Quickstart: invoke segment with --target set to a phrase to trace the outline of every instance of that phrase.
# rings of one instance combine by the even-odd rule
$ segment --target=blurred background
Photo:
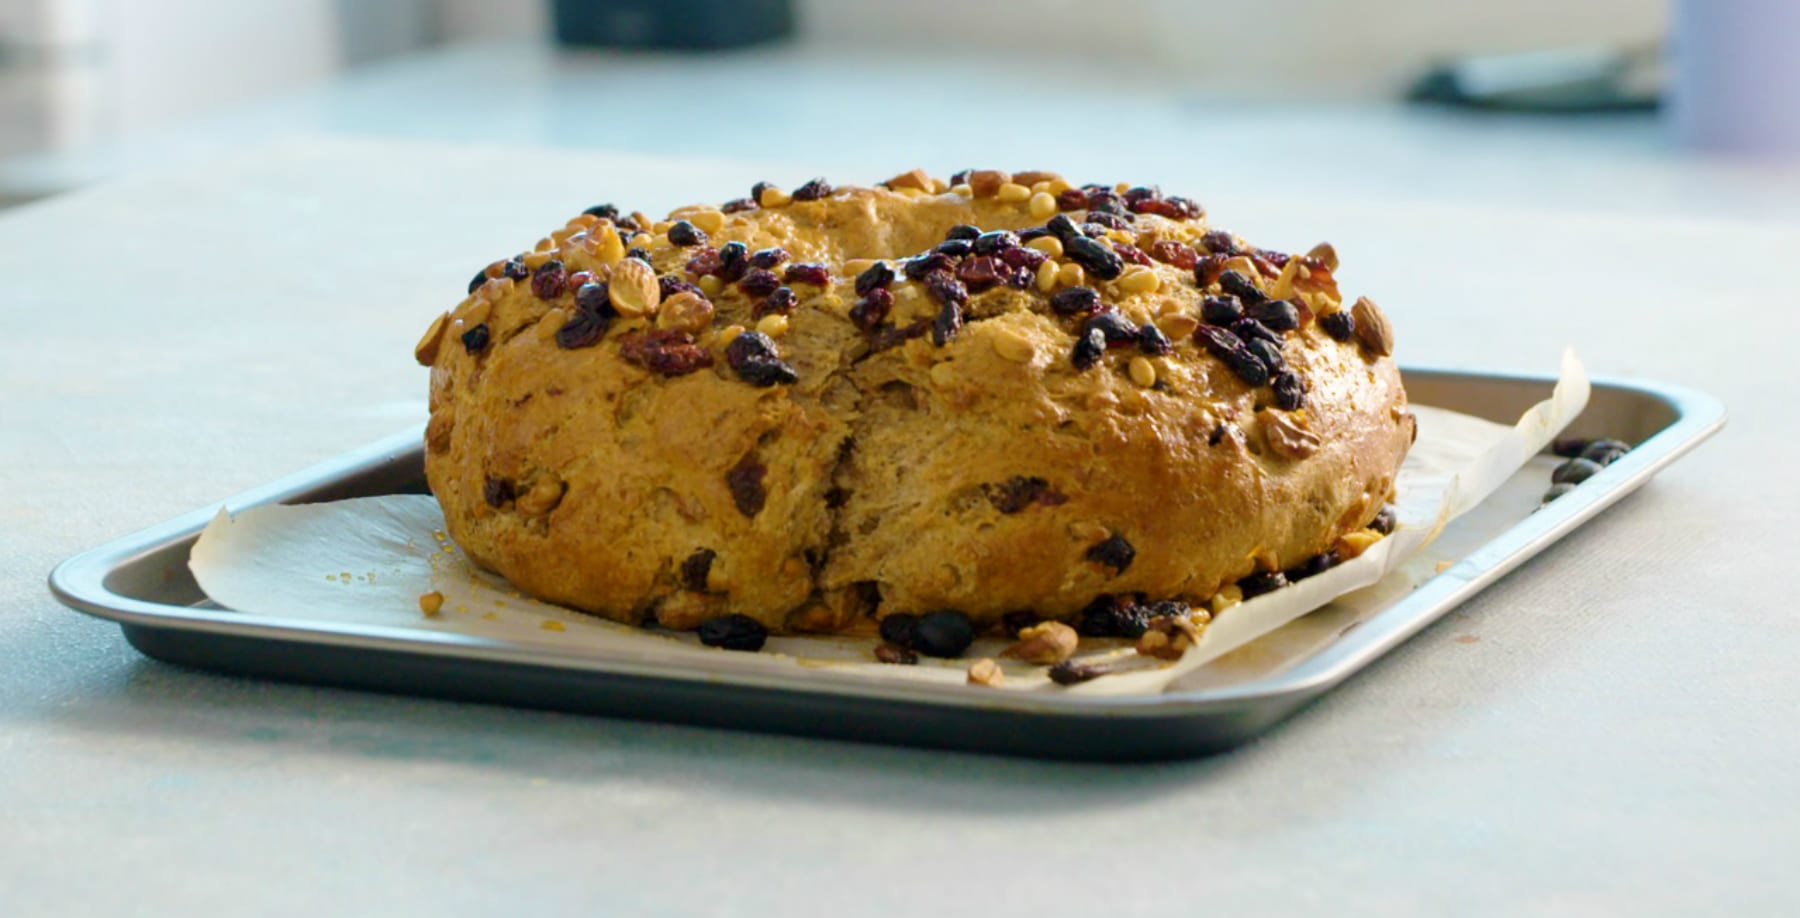
[[[1506,3],[1445,3],[1434,0],[1269,0],[1251,5],[1195,0],[1027,0],[975,3],[964,0],[569,0],[534,2],[451,0],[0,0],[0,202],[17,204],[109,178],[306,134],[530,145],[801,163],[841,181],[875,181],[914,165],[945,173],[964,166],[1054,167],[1079,180],[1153,176],[1351,195],[1443,197],[1614,210],[1687,210],[1790,220],[1800,188],[1789,154],[1800,142],[1800,125],[1769,124],[1800,108],[1800,4],[1787,0],[1512,0]],[[1668,105],[1673,46],[1707,54],[1705,78],[1680,85],[1738,104]],[[1759,92],[1746,94],[1728,62],[1760,50]],[[1751,156],[1701,155],[1720,148]]]

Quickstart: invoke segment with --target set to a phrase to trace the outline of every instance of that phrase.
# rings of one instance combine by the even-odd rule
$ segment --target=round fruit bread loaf
[[[759,184],[746,200],[678,209],[663,220],[592,207],[523,254],[486,266],[458,307],[434,321],[415,353],[432,370],[425,470],[452,537],[470,557],[533,596],[620,620],[687,629],[723,615],[744,614],[777,631],[835,631],[890,613],[958,609],[985,626],[1014,611],[1067,620],[1098,602],[1174,600],[1201,605],[1245,578],[1329,563],[1382,509],[1414,433],[1386,319],[1368,299],[1342,302],[1330,246],[1286,256],[1209,227],[1196,203],[1143,186],[1072,186],[1054,173],[961,172],[948,183],[915,170],[875,187],[831,187],[818,179],[790,192]]]

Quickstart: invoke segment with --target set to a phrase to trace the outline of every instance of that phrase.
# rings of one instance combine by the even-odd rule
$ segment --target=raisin
[[[1590,460],[1602,466],[1610,465],[1632,448],[1622,441],[1614,439],[1601,439],[1593,441],[1582,448],[1579,453],[1579,458]]]
[[[727,650],[755,652],[760,650],[765,644],[769,634],[767,628],[756,620],[744,615],[735,613],[703,622],[697,629],[697,634],[702,644]]]
[[[770,313],[787,314],[797,305],[798,297],[791,288],[783,286],[777,288],[753,307],[753,316],[759,318]]]
[[[709,247],[702,247],[686,262],[685,269],[688,273],[698,276],[716,275],[722,267],[722,260],[719,250]]]
[[[1601,463],[1585,458],[1577,457],[1568,460],[1557,466],[1553,471],[1551,479],[1553,484],[1580,484],[1602,470]]]
[[[539,299],[551,299],[559,296],[566,291],[567,275],[563,262],[556,260],[550,260],[541,265],[531,276],[531,290]]]
[[[1058,291],[1049,298],[1049,305],[1052,311],[1061,317],[1088,316],[1100,311],[1102,304],[1100,294],[1096,289],[1086,286],[1074,286]]]
[[[1084,333],[1078,337],[1071,354],[1071,361],[1077,370],[1086,370],[1097,364],[1107,349],[1104,334],[1100,329],[1094,329]]]
[[[575,306],[579,312],[590,312],[607,319],[615,318],[617,314],[610,301],[608,284],[604,282],[582,284],[576,291],[574,298]]]
[[[755,251],[748,257],[749,265],[754,268],[772,269],[788,259],[789,255],[786,251],[778,247],[770,247]]]
[[[932,251],[954,258],[966,257],[974,252],[974,246],[971,241],[964,239],[949,239],[933,247]]]
[[[1234,236],[1229,232],[1222,230],[1210,230],[1203,235],[1201,243],[1209,254],[1232,255],[1238,253],[1240,249]]]
[[[1395,529],[1397,522],[1396,508],[1390,504],[1382,507],[1368,525],[1372,529],[1383,534],[1391,534]]]
[[[1238,585],[1242,593],[1243,598],[1247,600],[1283,587],[1287,586],[1288,582],[1286,577],[1281,571],[1265,571],[1250,575],[1238,581]]]
[[[955,269],[955,277],[965,285],[970,292],[978,292],[992,288],[1000,283],[999,264],[995,258],[988,256],[976,256],[960,262]]]
[[[1272,376],[1286,369],[1285,360],[1279,346],[1259,338],[1254,339],[1246,339],[1244,343],[1250,350],[1264,365]]]
[[[1552,451],[1555,455],[1566,458],[1573,458],[1577,456],[1595,441],[1584,438],[1557,438],[1552,445]]]
[[[1087,196],[1087,208],[1091,217],[1097,214],[1117,215],[1121,216],[1128,212],[1124,197],[1117,192],[1110,189],[1090,191]]]
[[[959,224],[951,227],[946,233],[945,240],[974,240],[983,233],[977,226],[966,224]]]
[[[1158,240],[1151,244],[1148,254],[1154,259],[1171,265],[1182,270],[1192,270],[1198,260],[1198,254],[1192,247],[1174,240]]]
[[[507,479],[488,476],[484,479],[483,494],[484,499],[488,506],[498,509],[515,499],[515,489],[513,483]]]
[[[896,665],[916,665],[919,661],[919,656],[915,651],[889,643],[882,643],[875,648],[873,655],[878,662]]]
[[[1577,487],[1574,483],[1565,482],[1552,485],[1546,492],[1542,499],[1541,503],[1546,504],[1571,492]]]
[[[964,284],[948,271],[934,271],[924,276],[923,281],[927,291],[936,301],[944,305],[954,304],[960,306],[967,302],[969,294]]]
[[[1208,437],[1208,446],[1217,446],[1222,442],[1226,434],[1226,426],[1223,424],[1218,424],[1213,428]]]
[[[1199,218],[1205,214],[1205,208],[1197,202],[1182,196],[1169,196],[1163,199],[1163,215],[1172,219],[1185,220]]]
[[[1355,325],[1352,314],[1345,309],[1325,315],[1319,319],[1319,326],[1332,338],[1341,342],[1349,342],[1354,335]]]
[[[582,211],[583,214],[609,220],[616,220],[620,213],[618,207],[610,203],[605,203],[592,206]]]
[[[954,186],[968,183],[973,170],[969,169],[964,169],[952,174],[948,181],[949,185]]]
[[[1049,257],[1043,252],[1024,245],[1002,250],[998,256],[1003,263],[1014,268],[1025,268],[1035,272]]]
[[[1123,192],[1123,199],[1127,207],[1136,210],[1138,206],[1146,202],[1160,199],[1162,195],[1159,188],[1152,186],[1134,186]]]
[[[1072,659],[1054,665],[1048,671],[1048,675],[1052,682],[1064,686],[1086,682],[1105,674],[1105,670],[1095,665]]]
[[[1046,225],[1047,230],[1066,245],[1073,239],[1085,238],[1079,226],[1067,215],[1059,213],[1051,218]]]
[[[612,317],[584,309],[578,311],[558,329],[555,336],[558,346],[564,349],[576,349],[591,346],[603,338],[612,321]],[[604,285],[591,284],[584,287],[598,287],[604,290]]]
[[[1127,243],[1114,243],[1113,248],[1123,261],[1136,265],[1148,267],[1153,265],[1151,258],[1135,246]]]
[[[651,258],[649,251],[641,247],[633,247],[625,253],[625,257],[638,260],[646,264],[650,264]]]
[[[1258,387],[1268,382],[1268,370],[1238,336],[1227,330],[1209,325],[1202,325],[1195,331],[1195,340],[1224,363],[1245,383],[1253,387]]]
[[[1173,352],[1173,345],[1169,338],[1154,324],[1144,324],[1138,330],[1136,338],[1138,349],[1144,354],[1151,356],[1164,356]]]
[[[947,610],[929,613],[920,617],[913,628],[911,648],[930,657],[953,658],[961,656],[972,643],[974,636],[973,624],[967,615],[958,611]]]
[[[708,241],[707,234],[688,220],[678,220],[669,227],[667,234],[670,243],[677,246],[684,247],[703,245]]]
[[[795,189],[791,196],[794,201],[812,201],[821,199],[831,194],[833,188],[822,178],[814,178]]]
[[[767,470],[753,452],[745,455],[726,475],[726,481],[735,505],[743,516],[755,517],[765,505],[767,496],[763,483]]]
[[[1265,300],[1266,296],[1250,278],[1235,270],[1226,270],[1219,275],[1218,282],[1225,292],[1237,296],[1247,304],[1252,306]]]
[[[490,330],[487,324],[481,323],[470,328],[461,335],[460,339],[466,350],[472,354],[480,353],[486,349],[490,342]]]
[[[675,275],[671,274],[658,277],[659,295],[662,300],[669,299],[679,293],[688,292],[704,298],[704,294],[698,286]]]
[[[906,613],[895,613],[883,617],[879,623],[879,634],[884,641],[902,648],[909,648],[913,645],[914,632],[919,620],[918,616]]]
[[[686,589],[696,592],[705,592],[707,588],[707,579],[717,553],[708,548],[702,548],[695,551],[683,561],[680,567],[681,580]]]
[[[1006,230],[997,230],[982,233],[973,241],[974,253],[981,255],[994,255],[1005,249],[1017,247],[1021,244],[1018,236],[1013,232]]]
[[[896,278],[893,268],[887,262],[878,261],[857,275],[855,282],[855,291],[860,296],[865,296],[875,289],[884,288],[893,282]]]
[[[1086,195],[1078,189],[1071,188],[1058,193],[1056,197],[1056,203],[1059,211],[1064,212],[1082,209],[1086,204]]]
[[[1304,406],[1305,392],[1304,385],[1299,376],[1292,371],[1284,369],[1274,374],[1270,382],[1276,407],[1289,411],[1298,410]]]
[[[953,267],[953,261],[949,256],[934,252],[930,252],[908,259],[904,264],[903,269],[906,276],[910,279],[916,281],[922,280],[930,273],[940,271],[948,273]]]
[[[1129,230],[1131,225],[1127,217],[1115,214],[1102,212],[1090,212],[1083,226],[1084,233],[1091,237],[1101,237],[1109,230]]]
[[[1286,300],[1266,300],[1250,305],[1246,310],[1246,316],[1277,332],[1291,331],[1299,327],[1299,314],[1294,304]]]
[[[747,272],[739,283],[739,288],[747,295],[754,297],[762,297],[773,293],[780,285],[780,278],[772,271],[761,268],[753,268]]]
[[[1335,551],[1326,551],[1307,559],[1300,564],[1285,571],[1283,576],[1291,583],[1300,581],[1324,572],[1340,563],[1341,559]]]
[[[765,181],[760,181],[753,184],[750,195],[750,200],[757,202],[760,205],[763,193],[768,190],[776,187],[773,183]]]
[[[1036,271],[1028,267],[1020,266],[1011,269],[1010,272],[1003,272],[1005,283],[1014,289],[1023,290],[1031,289],[1035,285]],[[1026,249],[1014,249],[1007,252],[1020,251],[1031,251]]]
[[[1077,630],[1082,636],[1099,637],[1140,638],[1153,618],[1165,616],[1186,616],[1190,610],[1186,604],[1174,600],[1144,603],[1124,597],[1101,595],[1083,609]]]
[[[1282,340],[1280,335],[1262,324],[1248,318],[1243,318],[1231,324],[1230,330],[1247,343],[1254,340],[1265,341],[1278,348],[1282,346]]]
[[[471,295],[478,289],[485,284],[488,278],[485,267],[476,274],[470,282],[467,289],[467,293]]]
[[[653,329],[638,332],[625,336],[620,342],[620,355],[626,361],[668,377],[685,375],[713,364],[713,358],[710,352],[695,342],[690,334],[672,329]]]
[[[1097,330],[1102,333],[1107,348],[1127,346],[1136,343],[1139,329],[1117,312],[1107,311],[1093,315],[1084,321],[1080,332],[1085,336]]]
[[[825,265],[817,263],[796,263],[788,267],[783,278],[784,282],[790,284],[801,283],[816,286],[826,286],[830,284],[831,280],[829,269]]]
[[[721,213],[732,214],[753,210],[758,206],[756,202],[749,198],[737,198],[726,202],[720,207]]]
[[[921,337],[929,332],[932,323],[922,319],[902,328],[897,328],[888,324],[880,325],[873,329],[870,340],[871,352],[879,352],[898,346],[908,340]]]
[[[722,280],[729,282],[735,281],[742,277],[749,268],[748,261],[749,251],[745,243],[735,241],[724,244],[718,251],[719,266],[715,272]]]
[[[643,229],[633,217],[628,215],[621,215],[614,218],[613,222],[620,231],[622,239],[640,233]]]
[[[1123,573],[1130,567],[1135,556],[1135,549],[1128,540],[1116,534],[1090,547],[1084,555],[1087,560],[1112,568],[1115,576]]]
[[[893,295],[883,288],[877,287],[870,290],[851,307],[849,317],[854,325],[865,331],[871,331],[884,322],[893,304]]]
[[[1046,479],[1039,477],[1014,476],[1005,482],[997,484],[984,484],[981,488],[988,501],[1002,514],[1015,514],[1034,504],[1053,506],[1067,503],[1068,497],[1052,488]]]
[[[945,300],[932,324],[931,332],[932,340],[936,346],[943,347],[957,336],[964,323],[964,319],[961,303],[954,300]],[[962,285],[952,280],[959,289]]]
[[[761,332],[746,331],[737,335],[726,348],[727,364],[741,380],[760,387],[798,382],[798,374],[792,366],[781,359],[773,340]]]
[[[1123,260],[1118,254],[1101,242],[1083,236],[1064,241],[1066,255],[1090,274],[1103,280],[1116,279],[1123,271]]]
[[[1203,288],[1217,282],[1217,278],[1224,269],[1224,265],[1227,260],[1227,256],[1219,255],[1206,255],[1197,259],[1193,269],[1196,283]]]

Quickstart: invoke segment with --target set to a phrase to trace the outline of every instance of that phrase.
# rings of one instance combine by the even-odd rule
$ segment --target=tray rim
[[[800,692],[1031,715],[1140,718],[1186,717],[1254,702],[1302,701],[1331,689],[1628,494],[1721,429],[1728,418],[1723,404],[1708,394],[1681,385],[1617,377],[1593,377],[1594,388],[1624,389],[1660,401],[1671,409],[1676,419],[1590,480],[1609,487],[1578,489],[1512,526],[1390,606],[1339,633],[1338,638],[1292,667],[1243,683],[1150,696],[1117,696],[1054,692],[971,692],[961,685],[887,684],[818,672],[756,673],[679,669],[461,635],[371,625],[329,624],[151,602],[123,595],[105,586],[111,573],[140,558],[194,537],[219,511],[293,501],[332,483],[369,473],[421,450],[421,424],[73,555],[49,572],[48,588],[59,601],[75,610],[122,626],[456,658],[558,670]],[[1551,384],[1553,374],[1405,365],[1404,376]]]

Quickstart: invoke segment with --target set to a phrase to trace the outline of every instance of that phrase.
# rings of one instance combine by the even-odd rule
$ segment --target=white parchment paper
[[[446,537],[437,501],[426,495],[392,495],[319,504],[256,507],[234,514],[222,509],[194,546],[189,564],[202,590],[216,603],[242,613],[286,619],[444,632],[644,663],[733,671],[814,668],[870,679],[961,683],[968,659],[996,656],[1009,642],[984,637],[959,661],[922,660],[916,667],[875,663],[872,638],[773,636],[762,653],[728,652],[700,646],[695,636],[624,626],[522,596],[500,577],[476,569]],[[1300,659],[1431,576],[1451,557],[1424,550],[1465,514],[1472,533],[1521,516],[1541,492],[1548,473],[1530,474],[1534,458],[1585,407],[1590,386],[1576,356],[1566,352],[1553,396],[1530,409],[1511,427],[1434,407],[1414,405],[1420,433],[1396,481],[1397,530],[1359,557],[1298,583],[1226,609],[1204,630],[1196,646],[1173,664],[1138,657],[1125,642],[1084,641],[1081,659],[1121,671],[1067,689],[1050,684],[1045,668],[1003,661],[1006,678],[999,690],[1143,695],[1206,684],[1208,664],[1232,654],[1225,667],[1265,669]],[[423,615],[418,597],[434,590],[445,598],[436,615]],[[1482,506],[1512,481],[1516,492]]]

